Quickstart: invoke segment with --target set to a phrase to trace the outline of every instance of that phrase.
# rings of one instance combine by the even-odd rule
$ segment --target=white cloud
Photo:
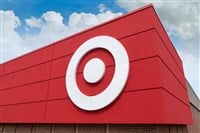
[[[1,18],[2,26],[4,27],[0,27],[5,29],[8,30],[13,29],[17,27],[21,24],[19,18],[16,16],[15,15],[13,11],[4,11],[0,10]]]
[[[40,19],[36,19],[36,18],[32,16],[30,19],[25,19],[26,24],[30,27],[32,28],[36,27],[34,28],[40,28],[41,26],[41,20]]]
[[[34,18],[35,23],[36,22],[39,22],[40,26],[39,31],[40,32],[36,34],[26,33],[25,36],[22,37],[23,41],[22,44],[27,46],[30,49],[28,50],[32,50],[42,46],[46,45],[64,37],[67,36],[67,27],[63,22],[63,18],[60,13],[58,13],[53,11],[49,11],[45,13],[39,18]],[[27,24],[29,30],[31,30],[31,28],[35,28],[31,25],[29,25]],[[30,19],[27,19],[24,21],[28,20],[32,20]]]
[[[194,56],[194,55],[188,53],[188,54],[181,51],[178,51],[180,56],[181,56],[182,60],[183,60],[184,72],[187,77],[187,78],[189,81],[189,82],[192,86],[197,95],[200,97],[200,90],[198,89],[200,85],[200,81],[199,83],[200,79],[199,76],[200,72],[199,67],[200,63],[199,65],[200,61],[199,58]]]
[[[196,0],[196,2],[181,1],[177,1],[155,0],[154,1],[144,0],[139,1],[137,0],[131,0],[127,1],[121,0],[117,0],[116,3],[121,7],[127,10],[127,11],[134,10],[134,9],[142,6],[149,3],[153,3],[154,7],[155,7],[158,14],[165,26],[167,30],[168,30],[174,35],[181,38],[186,39],[190,38],[199,33],[198,28],[199,30],[199,20],[200,22],[199,13],[199,4]]]
[[[15,15],[13,11],[4,11],[0,10],[0,30],[0,43],[1,47],[0,51],[1,55],[0,62],[7,61],[5,60],[12,59],[14,57],[18,56],[24,53],[27,49],[25,46],[21,45],[23,40],[22,40],[21,36],[14,30],[21,24],[19,18],[16,16]]]
[[[48,24],[62,25],[63,23],[63,18],[60,13],[58,13],[54,11],[49,11],[47,12],[42,15],[42,19],[44,19],[44,21]]]
[[[110,11],[105,11],[105,12],[97,14],[97,15],[90,13],[72,13],[72,14],[69,18],[68,27],[71,32],[74,33],[84,29],[86,29],[90,27],[101,23],[107,21],[116,17],[122,15],[122,13],[114,13]]]
[[[185,1],[187,0],[180,1],[176,0],[174,1],[168,0],[170,1],[162,0],[153,0],[155,1],[143,0],[140,1],[136,0],[116,0],[116,4],[122,8],[123,8],[128,11],[133,10],[144,5],[152,2],[163,24],[167,31],[170,36],[179,40],[180,40],[179,44],[175,44],[176,49],[180,52],[181,50],[180,55],[183,61],[185,72],[186,78],[188,79],[192,86],[196,91],[200,91],[199,77],[200,59],[199,55],[200,45],[200,8],[199,4],[200,5],[199,1]],[[199,96],[200,98],[200,94],[198,94]]]
[[[45,45],[53,42],[60,39],[73,34],[81,31],[90,27],[106,21],[111,19],[120,15],[122,15],[122,13],[114,13],[110,11],[108,11],[102,12],[98,14],[87,13],[81,12],[83,13],[77,13],[75,12],[70,15],[68,23],[66,24],[63,23],[63,18],[61,14],[53,11],[49,11],[45,13],[41,16],[42,17],[36,19],[36,21],[40,21],[41,26],[40,28],[40,32],[37,34],[26,34],[26,35],[23,39],[24,46],[25,44],[29,44],[30,50],[32,50]],[[30,29],[32,27],[28,25]]]
[[[15,15],[13,11],[2,11],[1,9],[1,22],[3,26],[1,26],[1,54],[2,52],[1,58],[1,62],[4,62],[13,58],[31,51],[48,44],[56,41],[63,38],[71,35],[78,32],[90,27],[106,21],[123,14],[119,12],[117,13],[113,13],[112,11],[108,10],[106,6],[102,4],[102,5],[99,6],[99,12],[98,14],[88,13],[80,12],[82,13],[77,13],[75,12],[70,15],[68,23],[65,24],[63,21],[63,17],[60,13],[53,11],[48,11],[44,13],[38,18],[32,16],[29,18],[27,18],[23,21],[25,21],[26,25],[23,25],[25,29],[25,33],[21,34],[17,32],[16,33],[16,28],[20,28],[20,19]],[[37,27],[38,31],[39,32],[35,33],[30,32],[35,29]]]

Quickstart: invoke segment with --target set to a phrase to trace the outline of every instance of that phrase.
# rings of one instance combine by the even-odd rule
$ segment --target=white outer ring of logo
[[[114,101],[119,95],[122,91],[125,85],[128,78],[129,70],[129,59],[126,51],[122,44],[119,41],[112,37],[108,36],[97,36],[90,39],[85,42],[76,50],[71,59],[69,63],[68,68],[66,72],[66,89],[68,93],[69,97],[76,106],[84,110],[90,111],[102,109]],[[76,75],[78,66],[82,58],[89,52],[93,50],[98,48],[102,48],[108,50],[112,55],[114,59],[115,65],[115,71],[112,79],[110,83],[105,90],[98,94],[94,96],[88,96],[82,93],[79,88],[76,81]]]

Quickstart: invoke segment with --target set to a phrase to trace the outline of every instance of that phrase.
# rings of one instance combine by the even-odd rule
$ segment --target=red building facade
[[[152,5],[149,5],[115,19],[64,39],[20,57],[0,65],[0,123],[47,123],[106,124],[192,124],[192,119],[190,106],[188,98],[186,83],[183,70],[182,62],[175,49],[159,19]],[[72,100],[68,87],[67,80],[72,77],[68,76],[69,65],[78,49],[91,39],[103,36],[110,37],[117,41],[126,51],[128,58],[128,73],[123,85],[119,82],[113,87],[123,86],[115,98],[105,106],[92,110],[82,109]],[[118,69],[116,62],[118,61],[110,50],[103,47],[96,47],[87,51],[81,58],[77,65],[76,71],[74,76],[78,87],[83,95],[90,98],[104,93],[106,89],[110,85],[113,78]],[[98,82],[90,83],[84,80],[84,68],[89,61],[94,58],[101,59],[105,65],[105,71],[104,75]],[[97,103],[102,102],[115,94],[115,88],[113,94],[103,96]],[[91,100],[84,100],[80,103],[94,105],[97,104]],[[120,52],[116,48],[116,56],[121,57]],[[102,42],[107,46],[104,41],[97,41],[97,45]],[[123,72],[127,71],[126,67]],[[123,63],[119,64],[123,67]]]

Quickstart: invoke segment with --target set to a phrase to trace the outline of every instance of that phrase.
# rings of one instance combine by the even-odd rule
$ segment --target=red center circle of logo
[[[105,90],[109,84],[113,77],[115,69],[114,65],[114,61],[113,57],[111,53],[105,49],[99,48],[100,49],[95,49],[86,54],[82,59],[79,64],[78,67],[77,71],[76,76],[77,85],[79,86],[81,92],[86,95],[91,96],[97,95],[98,94]],[[106,67],[106,69],[105,73],[103,77],[99,82],[92,84],[89,83],[85,81],[83,74],[83,70],[86,64],[89,60],[94,59],[92,58],[97,58],[101,59],[104,63]]]

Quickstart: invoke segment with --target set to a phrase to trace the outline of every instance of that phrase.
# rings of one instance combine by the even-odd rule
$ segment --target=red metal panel
[[[44,117],[45,113],[46,102],[37,102],[33,103],[23,104],[19,104],[8,106],[3,106],[1,107],[2,113],[2,118],[1,123],[40,123],[44,121]]]
[[[51,63],[48,62],[48,63],[41,64],[24,70],[9,74],[2,77],[3,86],[2,89],[6,89],[15,87],[20,86],[27,84],[33,83],[41,81],[46,80],[48,79],[50,75],[50,71]]]
[[[0,123],[3,123],[3,110],[1,106],[0,107]],[[1,91],[0,93],[1,95]],[[1,98],[1,97],[0,96],[0,98]],[[1,101],[0,100],[0,102],[1,102]]]
[[[74,123],[79,123],[80,120],[83,123],[128,123],[132,121],[132,120],[136,122],[137,123],[143,119],[147,124],[147,121],[150,121],[158,118],[162,112],[159,108],[149,108],[149,106],[153,104],[154,106],[158,107],[158,106],[162,107],[162,105],[163,101],[159,98],[163,98],[161,96],[161,89],[156,90],[142,91],[136,91],[124,93],[119,97],[119,99],[111,105],[107,107],[106,111],[102,110],[97,111],[93,112],[87,112],[79,109],[75,107],[69,99],[59,100],[53,101],[49,101],[47,105],[47,115],[46,120],[47,122],[51,122],[57,120],[56,122],[66,122],[70,123],[72,119]],[[154,94],[160,100],[158,103],[158,101],[155,97]],[[156,114],[157,118],[152,117]],[[60,112],[59,115],[54,112]],[[149,110],[146,113],[145,110]],[[123,114],[127,114],[124,117]],[[152,115],[147,115],[147,114],[151,114]],[[136,102],[133,101],[138,101]],[[139,111],[136,110],[141,110]]]
[[[160,72],[162,76],[162,83],[164,88],[172,94],[170,95],[172,95],[179,99],[180,100],[189,107],[190,106],[188,102],[188,100],[187,89],[186,91],[184,87],[175,77],[163,63],[160,63],[161,67],[160,66],[161,70]]]
[[[57,59],[56,59],[52,61],[52,65],[51,78],[56,78],[62,76],[64,76],[65,75],[67,66],[70,60],[71,56],[64,56],[64,57]]]
[[[159,45],[160,44],[162,43],[158,43],[158,45],[157,44],[159,51],[159,55],[162,60],[165,65],[166,63],[166,65],[170,71],[177,79],[184,87],[185,85],[185,81],[184,72],[178,68],[177,64],[176,63],[170,55],[170,54],[164,45]],[[184,88],[185,90],[187,89],[185,88]]]
[[[0,64],[0,76],[3,75],[3,66],[4,65]]]
[[[134,120],[134,123],[156,123],[163,124],[174,123],[178,122],[180,124],[185,124],[185,121],[191,122],[191,118],[189,114],[189,108],[185,106],[181,103],[175,99],[161,88],[156,89],[139,91],[133,91],[124,93],[120,96],[118,100],[108,107],[107,107],[106,111],[102,110],[93,112],[87,112],[79,109],[74,106],[69,99],[65,99],[52,101],[49,101],[47,105],[47,111],[46,122],[50,123],[52,122],[65,123],[81,123],[96,123],[132,123]],[[177,108],[171,108],[168,110],[167,106],[170,107],[172,106]],[[187,112],[186,117],[183,112]],[[181,112],[177,111],[181,109]],[[166,116],[168,117],[163,120]]]
[[[167,93],[164,93],[163,99],[164,98],[163,108],[164,108],[166,112],[165,113],[165,119],[166,120],[162,119],[163,122],[166,121],[170,120],[171,122],[169,123],[173,124],[177,124],[177,121],[180,125],[181,123],[184,124],[191,124],[192,122],[191,112],[190,107],[186,106],[183,106],[185,105],[174,97],[171,97],[171,94]],[[188,121],[187,122],[187,123],[184,122]]]
[[[49,89],[48,100],[59,99],[67,98],[68,96],[66,91],[65,78],[66,77],[60,77],[62,78],[57,78],[50,81],[50,85]]]
[[[3,70],[3,66],[4,65],[0,64],[0,91],[3,85],[2,78]],[[0,93],[0,104],[1,102],[1,98],[2,94],[1,96],[1,90]],[[1,113],[1,112],[0,111],[0,113]]]
[[[53,47],[51,46],[47,46],[49,47],[45,47],[40,49],[36,51],[34,51],[30,53],[27,55],[22,56],[17,58],[14,60],[9,61],[3,65],[5,66],[4,73],[5,74],[17,71],[23,69],[24,69],[31,66],[43,63],[44,62],[49,61],[52,57]]]
[[[4,105],[15,104],[31,102],[38,101],[43,101],[47,99],[48,87],[48,81],[43,81],[45,82],[34,83],[36,84],[30,84],[14,88],[10,89],[8,89],[1,91],[2,96],[1,101],[2,99],[2,103],[0,103],[0,105]]]
[[[140,39],[146,40],[146,45],[149,45],[147,46],[149,47],[146,46],[146,49],[150,49],[148,48],[153,47],[155,48],[153,49],[159,50],[157,51],[159,56],[167,66],[170,70],[180,81],[184,86],[185,84],[185,79],[183,75],[184,75],[183,71],[180,70],[177,66],[178,66],[176,62],[175,62],[170,54],[170,53],[166,47],[164,43],[160,37],[158,33],[158,31],[157,33],[155,28],[153,31],[154,32],[149,32],[147,35],[147,32],[145,32],[146,36],[141,36],[142,38]],[[147,55],[148,55],[147,51],[144,51],[145,47],[143,47],[141,51],[144,50],[142,51]],[[147,38],[149,38],[147,37],[152,38],[155,40],[145,39]],[[143,52],[139,52],[136,54],[138,55]],[[127,50],[132,49],[126,47]],[[137,48],[131,48],[133,49],[139,49]],[[150,44],[153,43],[154,45]],[[124,43],[123,40],[122,43]],[[133,51],[135,52],[137,50]],[[128,52],[131,53],[131,52],[132,51]],[[131,42],[133,41],[132,39]],[[136,44],[135,42],[134,45]],[[136,39],[135,37],[134,39]],[[151,48],[152,50],[153,48]],[[181,63],[180,65],[182,65]]]

